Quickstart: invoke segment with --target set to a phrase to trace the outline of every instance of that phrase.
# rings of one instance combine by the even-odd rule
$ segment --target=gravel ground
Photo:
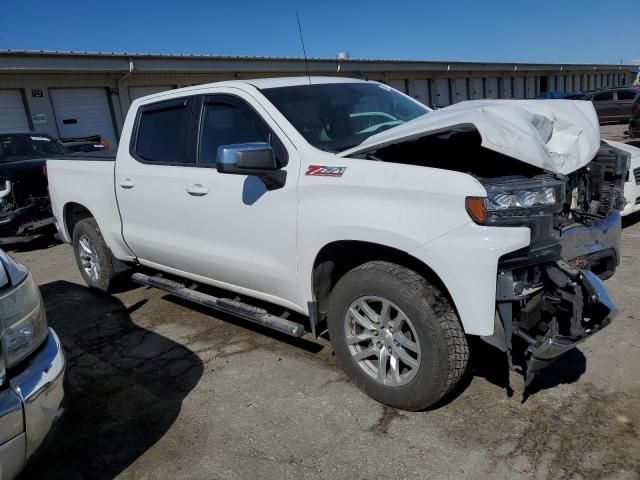
[[[133,288],[111,296],[96,293],[83,285],[68,245],[38,245],[11,252],[31,269],[42,288],[50,323],[60,336],[68,357],[67,409],[54,439],[34,460],[21,478],[74,479],[151,479],[160,478],[247,479],[351,478],[356,479],[446,478],[563,479],[640,479],[640,323],[638,284],[640,276],[640,218],[625,221],[622,265],[607,286],[621,311],[613,324],[561,359],[538,378],[527,400],[507,396],[497,367],[500,357],[480,345],[474,351],[470,374],[455,398],[436,410],[416,413],[402,412],[382,406],[358,391],[337,367],[328,342],[307,337],[296,341],[226,316],[186,304],[158,290]],[[603,127],[603,135],[621,137],[624,126]]]

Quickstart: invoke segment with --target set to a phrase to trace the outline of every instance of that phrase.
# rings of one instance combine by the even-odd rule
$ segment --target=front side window
[[[364,83],[343,83],[289,86],[263,89],[262,93],[287,119],[310,144],[325,151],[338,152],[358,145],[371,136],[399,125],[431,112],[428,108],[414,101],[385,85]]]
[[[168,164],[181,164],[190,163],[188,156],[188,138],[190,114],[190,102],[185,99],[179,99],[142,106],[138,126],[137,141],[135,151],[136,155],[144,161]]]
[[[239,101],[235,100],[227,101],[223,99],[213,99],[206,100],[203,108],[200,137],[199,158],[199,165],[215,165],[217,156],[218,148],[225,145],[260,142],[265,142],[272,145],[278,164],[283,167],[286,162],[284,151],[262,119],[251,108]]]

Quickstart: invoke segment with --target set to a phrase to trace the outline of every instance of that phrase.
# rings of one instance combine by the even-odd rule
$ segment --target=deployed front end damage
[[[467,197],[467,212],[477,224],[495,227],[528,227],[531,233],[530,246],[503,256],[498,263],[495,327],[493,335],[481,339],[507,353],[510,366],[515,369],[521,368],[528,385],[538,371],[583,340],[606,326],[614,314],[614,306],[602,282],[614,273],[620,258],[621,210],[624,206],[624,186],[629,166],[629,154],[600,140],[597,117],[591,103],[564,101],[483,101],[465,102],[434,112],[373,137],[342,155],[458,171],[474,176],[486,189],[487,197]],[[525,351],[514,351],[523,345]]]
[[[602,282],[613,275],[619,262],[619,246],[621,230],[620,210],[624,204],[623,187],[629,159],[625,152],[604,144],[592,162],[563,179],[565,198],[549,210],[540,207],[537,213],[531,211],[517,219],[510,217],[512,224],[528,225],[533,233],[529,248],[502,257],[498,267],[495,330],[491,337],[482,337],[485,341],[507,352],[511,368],[517,369],[512,360],[515,356],[524,360],[525,385],[529,385],[536,373],[581,341],[608,325],[615,312],[615,307]],[[524,342],[525,352],[514,352],[513,336]]]

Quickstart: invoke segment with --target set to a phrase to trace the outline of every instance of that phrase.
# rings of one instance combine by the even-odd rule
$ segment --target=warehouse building
[[[113,145],[117,143],[127,110],[133,100],[142,96],[174,88],[223,80],[275,76],[305,75],[307,62],[311,75],[360,76],[383,82],[433,107],[442,107],[467,99],[494,98],[534,98],[542,92],[559,90],[569,92],[630,84],[637,78],[630,65],[499,63],[389,60],[380,59],[316,58],[311,59],[278,57],[244,57],[72,52],[0,51],[0,131],[31,130],[62,138],[76,138],[99,134]]]

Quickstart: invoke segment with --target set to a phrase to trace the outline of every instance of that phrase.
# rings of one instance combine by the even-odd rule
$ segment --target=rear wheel
[[[118,275],[117,260],[113,257],[102,236],[99,228],[94,218],[86,218],[78,222],[75,227],[73,234],[73,248],[77,264],[81,274],[88,286],[107,292],[113,288],[116,279]]]
[[[408,410],[420,410],[437,403],[457,385],[466,368],[469,353],[465,335],[450,302],[439,290],[414,271],[388,262],[374,261],[355,268],[339,280],[331,295],[328,317],[329,332],[337,359],[355,384],[372,398],[391,406]]]

